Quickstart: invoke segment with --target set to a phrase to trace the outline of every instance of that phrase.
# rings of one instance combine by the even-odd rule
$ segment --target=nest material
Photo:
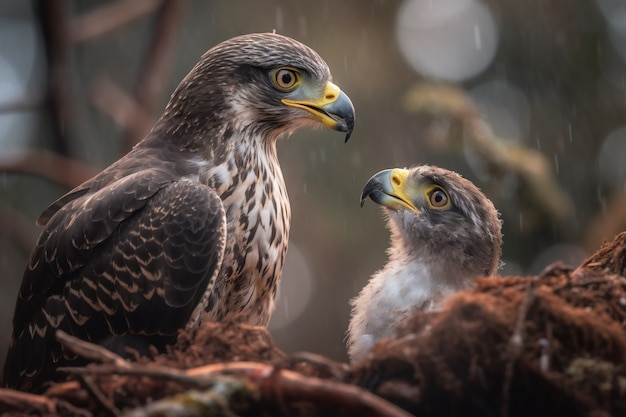
[[[622,233],[574,270],[556,263],[536,277],[479,278],[475,289],[452,295],[438,312],[418,312],[399,328],[397,338],[381,340],[366,360],[348,366],[313,354],[285,355],[276,348],[266,330],[235,322],[206,324],[196,331],[181,334],[177,343],[164,354],[130,363],[105,352],[102,348],[68,338],[63,339],[66,344],[97,363],[70,371],[70,382],[56,384],[41,397],[5,390],[0,392],[0,413],[80,416],[116,414],[133,409],[132,416],[166,415],[285,415],[414,415],[484,415],[507,416],[544,415],[595,416],[626,415],[626,233]],[[153,401],[164,397],[171,397],[167,402]]]

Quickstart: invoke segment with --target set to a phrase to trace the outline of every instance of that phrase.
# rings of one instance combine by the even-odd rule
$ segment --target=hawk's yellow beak
[[[331,129],[346,133],[345,141],[347,142],[354,128],[355,112],[353,104],[347,95],[340,90],[338,86],[329,81],[326,85],[322,95],[318,100],[303,100],[283,99],[281,100],[284,104],[306,110],[316,119]]]
[[[405,169],[399,169],[389,169],[381,171],[371,177],[364,187],[361,197],[361,205],[363,205],[365,199],[369,197],[375,202],[391,209],[397,210],[401,207],[407,208],[419,214],[422,211],[416,207],[410,195],[415,192],[408,184],[409,171]]]

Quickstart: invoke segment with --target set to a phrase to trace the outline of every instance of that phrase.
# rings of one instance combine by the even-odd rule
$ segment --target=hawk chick
[[[498,268],[502,242],[501,225],[497,212],[493,205],[474,184],[454,172],[433,166],[418,166],[410,169],[389,169],[377,173],[367,182],[362,193],[361,205],[367,197],[384,207],[391,236],[391,243],[388,253],[389,259],[383,269],[375,273],[356,298],[351,301],[352,313],[347,336],[348,352],[352,361],[364,358],[378,339],[392,336],[396,325],[416,310],[436,308],[441,299],[450,294],[471,286],[476,275],[493,275]]]
[[[237,36],[210,49],[176,88],[164,112],[149,134],[124,157],[56,201],[39,217],[38,224],[44,226],[24,274],[14,314],[12,339],[4,367],[3,386],[32,391],[40,390],[43,383],[56,377],[55,367],[81,364],[54,340],[57,328],[83,339],[123,352],[129,346],[142,350],[151,344],[160,349],[173,341],[179,329],[203,319],[220,320],[237,315],[255,326],[268,324],[286,254],[290,222],[290,207],[276,152],[276,140],[305,125],[325,125],[349,136],[354,126],[354,107],[346,95],[332,82],[329,68],[316,52],[291,38],[271,33]]]

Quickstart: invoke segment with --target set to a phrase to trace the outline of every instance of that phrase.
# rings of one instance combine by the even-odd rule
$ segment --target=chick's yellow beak
[[[365,199],[369,197],[375,202],[391,209],[397,210],[403,207],[420,214],[421,210],[417,208],[413,202],[415,191],[409,184],[409,170],[396,168],[384,170],[379,172],[370,178],[364,187],[361,197],[361,205],[363,205]]]

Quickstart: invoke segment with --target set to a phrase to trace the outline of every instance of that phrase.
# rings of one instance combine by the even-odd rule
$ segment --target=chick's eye
[[[442,208],[446,207],[449,203],[449,198],[445,191],[441,189],[434,189],[429,195],[429,200],[431,205],[436,208]]]
[[[293,88],[297,83],[299,79],[299,74],[295,70],[282,68],[284,69],[277,70],[274,76],[275,78],[276,85],[280,88],[284,90],[288,90]]]

